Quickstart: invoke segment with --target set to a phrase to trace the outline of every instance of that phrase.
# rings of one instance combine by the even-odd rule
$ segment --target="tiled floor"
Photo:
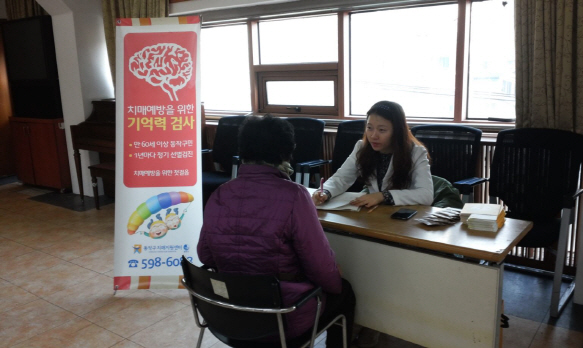
[[[105,204],[100,211],[91,208],[92,200],[85,200],[87,211],[75,211],[73,207],[64,208],[42,202],[40,195],[47,191],[14,183],[0,185],[0,284],[0,347],[193,347],[199,334],[193,319],[186,290],[147,290],[119,291],[115,296],[112,289],[114,204]],[[516,348],[529,347],[583,347],[583,306],[570,305],[559,320],[550,320],[545,297],[534,303],[520,290],[534,282],[545,291],[547,279],[540,281],[534,277],[507,271],[505,285],[506,312],[510,315],[510,328],[504,330],[504,347]],[[414,347],[415,345],[383,334],[377,347]],[[205,348],[227,347],[210,334],[205,334]],[[71,203],[79,208],[80,201]],[[319,348],[325,347],[320,340]]]

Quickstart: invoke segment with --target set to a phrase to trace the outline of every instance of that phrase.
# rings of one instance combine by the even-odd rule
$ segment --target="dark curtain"
[[[115,44],[116,22],[116,18],[153,18],[168,17],[168,4],[167,0],[102,0],[103,18],[107,49],[110,66],[113,80],[115,84]]]
[[[583,134],[583,0],[515,0],[516,68],[516,127],[522,127],[559,129]]]

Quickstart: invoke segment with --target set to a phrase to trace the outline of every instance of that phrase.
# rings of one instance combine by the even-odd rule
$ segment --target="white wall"
[[[424,3],[440,3],[444,0],[361,0],[357,1],[351,0],[244,0],[189,0],[181,2],[170,4],[169,9],[170,16],[194,14],[201,14],[204,22],[224,21],[236,19],[240,19],[259,18],[265,16],[279,15],[289,13],[315,13],[332,9],[346,11],[358,9],[365,9],[369,7],[376,7],[389,4],[400,4],[404,5]]]
[[[79,193],[70,134],[70,126],[84,121],[90,114],[92,110],[91,101],[114,97],[114,93],[106,50],[102,15],[101,0],[36,0],[52,17],[56,52],[64,119],[67,137],[67,144],[73,189],[74,193]],[[81,150],[81,157],[83,172],[84,195],[92,195],[92,191],[88,166],[97,162],[97,154]]]

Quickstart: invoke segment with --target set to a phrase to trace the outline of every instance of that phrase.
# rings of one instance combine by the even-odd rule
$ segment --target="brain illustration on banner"
[[[165,237],[169,230],[175,230],[179,228],[189,205],[193,201],[193,197],[190,193],[182,192],[165,192],[152,197],[147,200],[138,206],[136,210],[131,215],[128,221],[127,228],[128,234],[132,235],[137,234],[146,236],[155,239]],[[150,219],[146,226],[148,231],[137,231],[148,218]],[[177,206],[188,202],[188,205],[181,214]],[[162,212],[166,214],[162,219]]]
[[[193,72],[193,61],[191,55],[185,48],[173,43],[162,43],[146,47],[132,56],[129,61],[129,69],[137,78],[146,80],[150,84],[154,86],[158,86],[167,93],[171,101],[177,101],[178,99],[176,92],[186,86],[187,82],[191,79]]]

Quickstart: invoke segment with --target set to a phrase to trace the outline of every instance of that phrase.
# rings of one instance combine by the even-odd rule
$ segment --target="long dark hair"
[[[388,187],[392,189],[406,189],[410,187],[412,180],[412,161],[411,152],[415,144],[421,145],[411,133],[407,125],[404,110],[400,105],[394,102],[386,101],[381,101],[374,104],[367,113],[367,121],[371,114],[375,114],[391,122],[392,123],[393,131],[391,138],[393,173],[389,180]],[[365,131],[363,138],[364,145],[357,154],[357,165],[360,176],[366,180],[368,185],[372,184],[368,180],[373,174],[376,175],[376,170],[381,156],[380,152],[374,150],[368,141]]]

